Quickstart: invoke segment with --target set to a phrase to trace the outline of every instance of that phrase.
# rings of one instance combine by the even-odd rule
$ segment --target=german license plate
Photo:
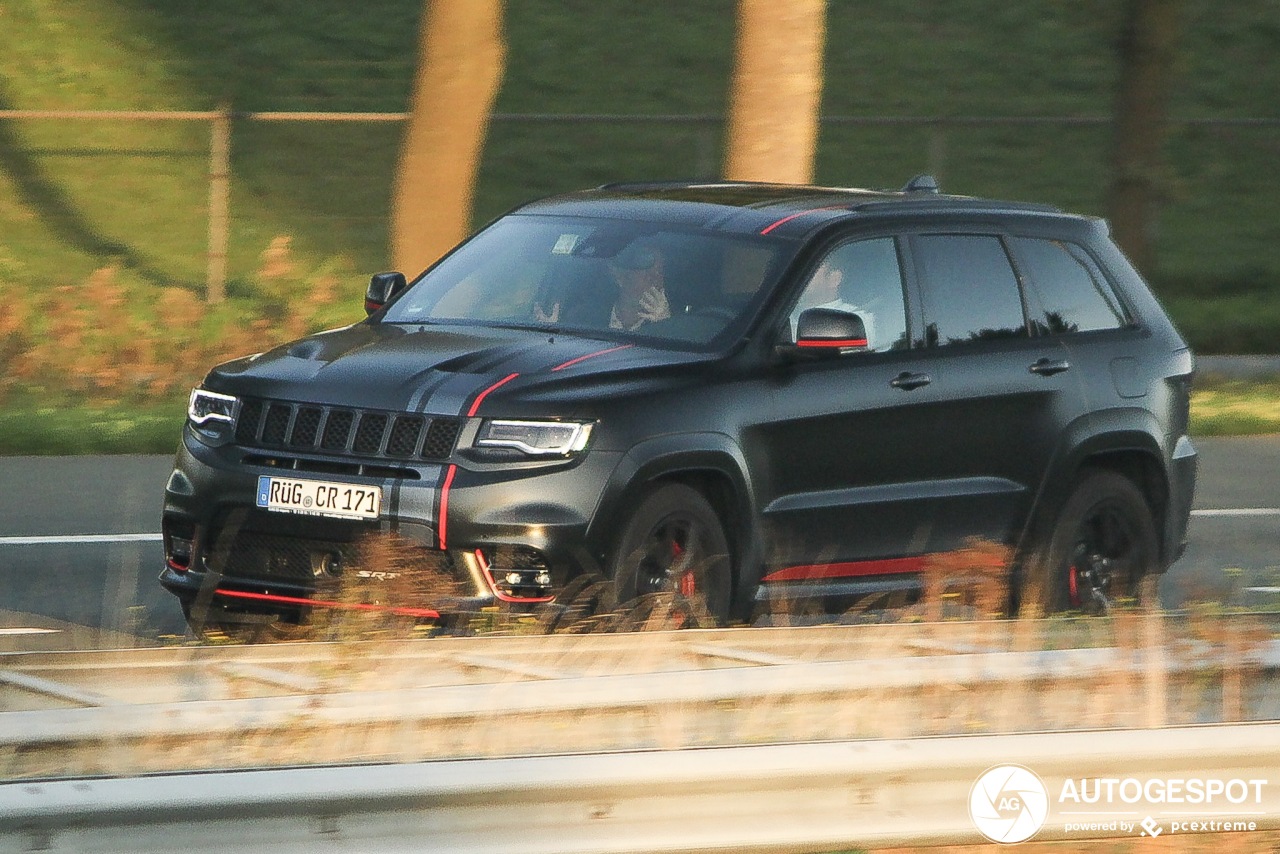
[[[378,519],[382,495],[381,488],[344,483],[265,476],[259,476],[256,505],[271,511],[349,519]]]

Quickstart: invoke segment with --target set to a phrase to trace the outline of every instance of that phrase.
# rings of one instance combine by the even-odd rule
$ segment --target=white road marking
[[[1247,508],[1243,509],[1211,509],[1193,510],[1191,515],[1205,517],[1253,517],[1280,516],[1280,508]]]
[[[159,533],[123,533],[121,534],[62,535],[46,536],[16,536],[0,537],[0,545],[45,545],[68,544],[90,544],[136,542],[160,542],[163,536]]]
[[[62,630],[53,629],[30,627],[14,627],[10,628],[0,628],[0,636],[25,635],[29,635],[55,633],[60,633]]]

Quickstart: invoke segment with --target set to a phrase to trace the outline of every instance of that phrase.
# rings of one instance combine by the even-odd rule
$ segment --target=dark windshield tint
[[[577,330],[607,337],[660,339],[702,346],[739,332],[791,252],[789,243],[617,220],[512,215],[490,226],[421,278],[383,317],[385,323],[473,323]]]

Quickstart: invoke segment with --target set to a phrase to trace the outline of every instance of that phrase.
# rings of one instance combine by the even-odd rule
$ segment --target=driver
[[[608,326],[613,329],[635,331],[645,324],[671,318],[670,304],[665,289],[665,257],[663,251],[651,242],[642,239],[631,243],[607,262],[607,270],[618,291],[610,311]],[[561,304],[557,301],[548,310],[535,303],[533,310],[535,320],[545,323],[557,322],[561,315]],[[605,322],[603,316],[593,319],[593,324]]]
[[[660,249],[650,243],[634,242],[608,262],[608,269],[618,287],[618,295],[613,307],[609,324],[610,328],[634,331],[644,324],[670,318],[671,312],[665,289],[665,257]]]

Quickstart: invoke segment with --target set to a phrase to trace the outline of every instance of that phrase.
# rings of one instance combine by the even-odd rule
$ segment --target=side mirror
[[[383,272],[372,275],[366,294],[364,306],[367,316],[379,310],[406,287],[407,282],[403,273],[397,272]]]
[[[802,312],[797,322],[796,340],[794,346],[798,352],[816,355],[837,355],[852,351],[867,349],[868,343],[863,320],[856,314],[834,309],[812,308]]]

